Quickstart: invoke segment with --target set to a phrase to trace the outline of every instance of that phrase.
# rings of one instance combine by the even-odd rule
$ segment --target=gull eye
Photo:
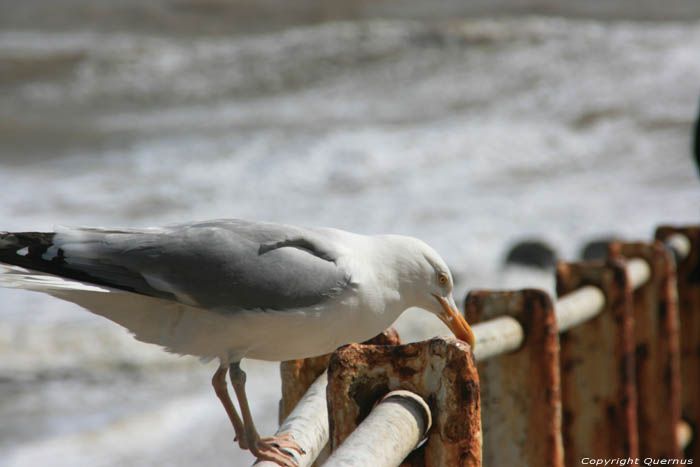
[[[440,273],[438,276],[437,281],[440,286],[444,286],[448,284],[449,280],[449,278],[447,274],[445,273]]]

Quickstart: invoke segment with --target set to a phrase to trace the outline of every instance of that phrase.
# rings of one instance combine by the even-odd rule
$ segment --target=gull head
[[[473,347],[475,343],[474,333],[458,309],[453,296],[453,277],[446,263],[436,251],[423,242],[415,238],[399,236],[391,236],[391,241],[396,247],[396,266],[399,272],[399,288],[405,305],[419,307],[436,315],[454,334],[458,338],[468,343]]]

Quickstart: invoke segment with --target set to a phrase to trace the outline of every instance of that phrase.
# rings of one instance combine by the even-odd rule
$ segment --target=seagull
[[[196,356],[204,360],[218,359],[220,364],[211,382],[232,424],[240,448],[250,450],[258,459],[273,461],[281,466],[296,467],[297,463],[286,450],[303,451],[289,433],[262,439],[256,430],[245,392],[246,375],[239,365],[242,358],[278,361],[297,359],[326,354],[345,344],[365,341],[389,327],[407,307],[420,307],[438,316],[458,338],[474,346],[474,334],[458,310],[453,297],[453,278],[441,256],[419,239],[396,235],[362,235],[331,228],[309,228],[237,219],[220,219],[140,229],[115,229],[59,226],[52,232],[0,232],[0,262],[5,265],[0,276],[0,285],[39,291],[79,305],[126,328],[140,341],[156,344],[173,353]],[[240,416],[229,395],[226,378],[228,372],[237,399]]]

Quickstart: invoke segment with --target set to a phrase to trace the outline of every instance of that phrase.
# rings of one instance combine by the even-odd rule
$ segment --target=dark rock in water
[[[612,242],[618,240],[616,237],[611,236],[592,240],[585,244],[580,253],[580,258],[583,260],[605,260],[608,256],[608,245]]]
[[[543,241],[538,239],[531,240],[523,240],[516,243],[509,251],[505,260],[505,265],[519,265],[542,269],[550,269],[555,266],[557,259],[557,254],[553,248]]]

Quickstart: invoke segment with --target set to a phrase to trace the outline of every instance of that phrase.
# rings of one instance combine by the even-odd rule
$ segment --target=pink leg
[[[228,393],[226,377],[227,368],[223,366],[220,366],[212,378],[212,386],[213,386],[217,396],[220,400],[226,411],[235,431],[235,437],[234,441],[239,441],[239,446],[243,449],[248,449],[247,440],[244,425],[239,416]]]
[[[240,369],[239,362],[229,365],[229,373],[240,407],[246,437],[250,451],[259,459],[272,461],[284,467],[298,467],[297,463],[292,455],[282,451],[282,448],[294,450],[302,454],[305,451],[298,445],[290,434],[284,434],[269,438],[261,439],[255,428],[247,400],[245,390],[246,374]]]

